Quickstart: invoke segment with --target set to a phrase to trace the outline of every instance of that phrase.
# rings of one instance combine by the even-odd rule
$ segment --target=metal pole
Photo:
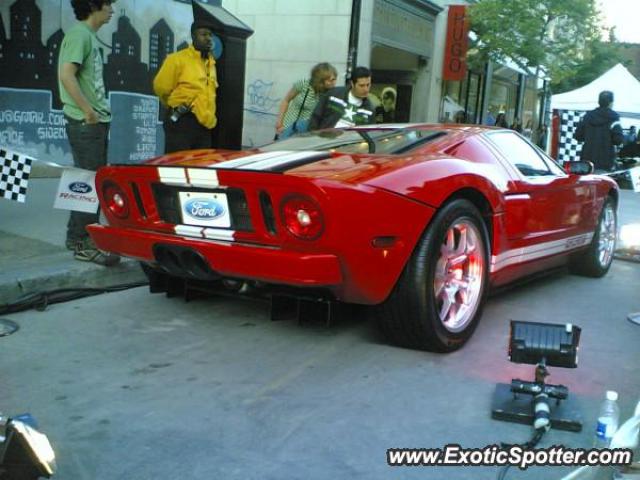
[[[345,82],[348,85],[353,70],[357,65],[357,55],[358,45],[359,29],[361,13],[361,0],[352,0],[352,8],[350,28],[348,48],[347,68]]]

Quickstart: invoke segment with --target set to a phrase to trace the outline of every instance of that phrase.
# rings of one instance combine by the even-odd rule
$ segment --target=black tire
[[[489,262],[489,239],[486,226],[477,208],[467,200],[459,199],[446,204],[435,216],[418,243],[391,295],[384,303],[374,309],[378,324],[386,338],[392,343],[403,347],[440,352],[450,352],[462,347],[475,330],[481,316],[487,289]],[[458,262],[455,269],[450,268],[454,257]],[[469,305],[464,305],[465,294]],[[443,297],[453,301],[445,303]],[[461,282],[465,277],[469,281],[465,283]]]
[[[605,275],[610,268],[614,256],[617,232],[617,214],[615,201],[609,196],[604,203],[592,241],[587,249],[576,253],[571,256],[570,263],[570,268],[571,272],[579,275],[597,278]]]

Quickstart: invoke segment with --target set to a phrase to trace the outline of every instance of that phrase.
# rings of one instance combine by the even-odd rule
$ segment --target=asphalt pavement
[[[59,469],[56,480],[315,480],[338,479],[361,480],[496,480],[499,469],[494,466],[388,466],[386,454],[389,448],[442,448],[449,443],[477,449],[503,442],[521,443],[531,439],[532,426],[498,421],[489,416],[496,383],[507,383],[513,378],[533,380],[534,366],[509,363],[507,355],[509,320],[575,324],[582,328],[578,369],[551,367],[547,383],[567,385],[574,415],[585,424],[580,433],[551,429],[537,447],[591,448],[598,408],[606,390],[617,390],[622,418],[628,418],[640,396],[640,327],[626,320],[630,311],[639,311],[640,264],[615,260],[607,277],[596,279],[563,274],[549,276],[489,298],[482,319],[473,337],[461,350],[445,355],[391,347],[363,315],[354,315],[327,326],[309,321],[270,321],[267,303],[226,297],[197,298],[191,301],[148,292],[144,287],[54,305],[42,312],[28,311],[3,316],[21,327],[16,333],[0,338],[0,411],[7,415],[31,412],[52,442]],[[559,480],[573,468],[538,466],[522,470],[512,467],[505,480]],[[599,480],[611,479],[605,470]]]

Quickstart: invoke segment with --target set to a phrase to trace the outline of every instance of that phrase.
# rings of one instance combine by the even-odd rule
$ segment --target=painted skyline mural
[[[66,136],[57,79],[57,59],[64,32],[77,21],[67,0],[17,0],[0,4],[0,88],[0,144],[43,161],[53,162],[62,165],[71,165],[72,161]],[[109,162],[137,162],[161,153],[163,134],[159,120],[160,110],[158,102],[152,91],[152,81],[167,55],[175,50],[186,47],[192,16],[190,1],[172,0],[138,0],[133,5],[122,2],[114,3],[115,17],[97,33],[104,63],[105,83],[113,114],[109,155]]]

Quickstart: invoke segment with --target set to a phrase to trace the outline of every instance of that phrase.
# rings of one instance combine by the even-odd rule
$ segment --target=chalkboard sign
[[[161,125],[158,121],[159,109],[158,98],[153,96],[123,92],[111,92],[110,97],[112,120],[108,153],[108,160],[109,164],[138,163],[161,154],[164,143],[164,137]]]
[[[52,109],[52,95],[50,91],[6,88],[0,88],[0,145],[32,157],[38,160],[44,160],[63,165],[73,164],[65,129],[65,121],[62,111]]]

